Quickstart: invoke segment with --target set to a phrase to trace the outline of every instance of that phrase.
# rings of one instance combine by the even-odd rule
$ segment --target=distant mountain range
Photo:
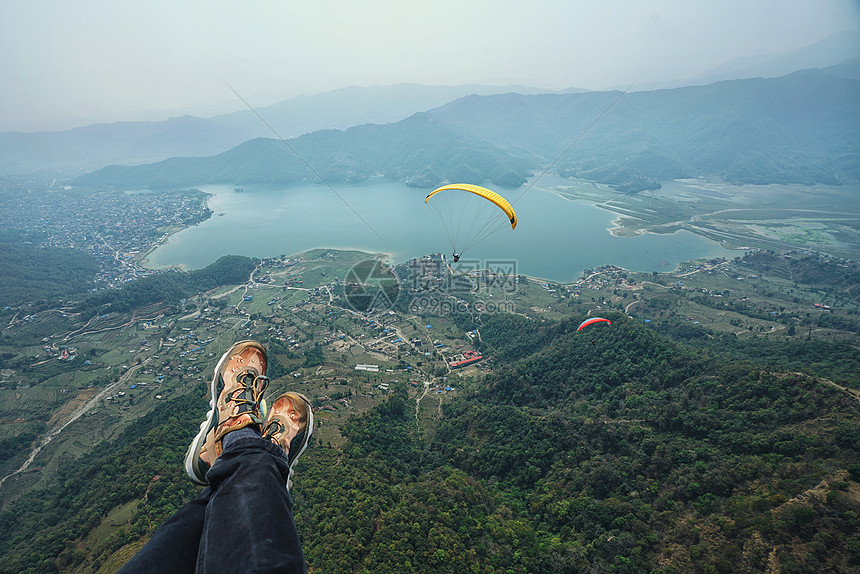
[[[781,53],[734,59],[704,73],[689,81],[690,84],[708,84],[718,81],[759,77],[779,77],[802,69],[823,68],[860,56],[860,30],[846,30],[830,36],[816,43],[788,53]]]
[[[114,164],[137,165],[160,161],[172,157],[204,157],[223,152],[257,137],[274,137],[271,132],[251,110],[243,110],[207,118],[184,116],[153,122],[123,122],[87,126],[65,131],[30,133],[10,132],[0,133],[0,175],[22,174],[37,171],[64,172],[78,174]],[[257,108],[257,112],[285,139],[325,129],[345,129],[364,124],[384,124],[398,122],[417,112],[428,111],[465,96],[516,93],[525,95],[581,93],[585,90],[571,88],[560,92],[523,86],[485,86],[481,85],[431,86],[403,84],[394,86],[350,87],[310,96],[299,96],[270,106]],[[636,84],[633,91],[641,91],[710,84],[717,81],[753,77],[777,77],[808,68],[825,68],[860,55],[860,30],[835,34],[816,43],[791,52],[730,61],[695,78],[670,82]],[[237,98],[237,108],[243,107]]]
[[[164,121],[121,122],[87,126],[65,131],[32,133],[12,132],[0,133],[0,174],[18,174],[41,170],[59,170],[90,171],[113,164],[136,165],[153,162],[172,157],[203,157],[219,153],[256,137],[274,137],[271,130],[249,109],[207,118],[188,116],[175,117]],[[310,96],[300,96],[255,110],[283,137],[289,138],[324,129],[344,129],[369,123],[384,124],[399,121],[417,112],[429,110],[466,95],[516,92],[525,94],[542,93],[539,89],[516,85],[508,86],[463,85],[453,86],[428,86],[412,84],[365,87],[350,87]],[[585,90],[570,89],[564,92],[580,92]],[[237,105],[243,105],[237,98]]]
[[[424,112],[393,124],[358,126],[345,131],[329,130],[315,132],[290,141],[289,145],[330,183],[354,183],[375,175],[381,175],[422,187],[429,186],[447,177],[468,181],[490,179],[509,185],[519,185],[528,171],[528,162],[434,119]],[[202,158],[173,158],[152,164],[137,166],[110,166],[75,179],[75,185],[105,188],[157,188],[186,187],[208,183],[226,183],[236,185],[263,183],[289,184],[304,181],[318,182],[316,175],[281,141],[268,138],[256,138],[218,155]]]
[[[706,86],[628,93],[560,160],[557,166],[562,173],[622,186],[643,178],[655,180],[717,175],[733,183],[835,183],[860,180],[860,59],[825,69],[800,71],[780,78],[724,81]],[[608,92],[563,96],[528,96],[508,95],[461,99],[430,113],[440,121],[455,125],[474,137],[492,141],[505,150],[530,150],[541,155],[543,161],[533,166],[538,169],[554,160],[606,107],[614,96]]]
[[[176,155],[211,155],[255,136],[241,129],[221,125],[214,120],[184,116],[157,122],[120,122],[109,124],[99,124],[58,132],[23,133],[19,132],[0,133],[0,174],[18,174],[46,170],[72,170],[76,172],[93,170],[113,163],[134,164],[156,161]]]
[[[839,183],[860,180],[860,58],[827,69],[805,70],[779,78],[724,81],[705,86],[628,93],[612,92],[525,95],[515,93],[464,97],[437,108],[388,125],[363,125],[348,129],[313,132],[288,141],[291,147],[330,183],[355,182],[378,174],[424,188],[446,181],[492,182],[496,185],[515,186],[551,165],[560,173],[606,183],[631,192],[658,186],[657,180],[705,176],[722,178],[734,183]],[[261,137],[214,156],[202,158],[175,158],[143,166],[113,166],[76,178],[75,185],[124,188],[184,187],[208,183],[244,184],[313,181],[317,178],[281,141]]]

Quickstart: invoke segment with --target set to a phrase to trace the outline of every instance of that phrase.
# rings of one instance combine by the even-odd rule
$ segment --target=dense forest
[[[484,351],[497,357],[496,373],[476,382],[473,390],[446,406],[434,431],[416,427],[414,403],[403,386],[393,386],[386,401],[347,422],[343,449],[315,443],[300,462],[293,492],[297,520],[311,572],[761,572],[776,560],[783,572],[842,572],[860,568],[858,482],[860,478],[860,407],[856,398],[817,378],[814,364],[803,374],[763,366],[753,358],[701,345],[701,337],[677,341],[615,314],[612,323],[577,333],[577,320],[535,323],[528,329],[516,317],[502,316],[484,327]],[[64,467],[62,480],[42,491],[26,495],[0,514],[2,572],[48,572],[85,563],[111,564],[113,552],[139,543],[196,490],[182,474],[181,457],[205,403],[201,392],[168,401],[113,440]],[[131,525],[106,539],[96,557],[81,554],[74,541],[97,526],[111,508],[137,500]],[[816,346],[824,361],[831,350],[841,360],[839,347]]]
[[[171,401],[135,422],[115,440],[98,445],[89,453],[61,470],[59,478],[44,489],[26,494],[0,514],[0,552],[4,557],[0,572],[56,572],[86,560],[97,567],[114,551],[132,541],[138,540],[171,515],[176,509],[196,495],[197,489],[185,476],[181,459],[195,431],[189,421],[203,416],[205,405],[201,386],[200,393],[190,394]],[[76,548],[75,540],[94,529],[112,508],[133,501],[137,501],[132,528],[119,530],[108,538],[94,556],[86,556]]]
[[[8,270],[0,275],[0,306],[15,306],[27,303],[37,305],[46,300],[54,301],[83,292],[92,286],[99,268],[97,259],[79,250],[64,248],[40,248],[32,244],[38,239],[18,230],[5,230],[0,235],[0,269]]]
[[[114,289],[105,290],[85,298],[78,306],[76,310],[85,315],[97,312],[125,312],[157,302],[163,302],[169,305],[178,305],[182,299],[223,285],[235,284],[245,282],[256,266],[256,260],[242,256],[222,256],[217,261],[202,269],[183,272],[174,270],[148,276]]]
[[[856,482],[860,478],[858,401],[808,375],[779,373],[682,346],[640,326],[616,319],[612,329],[576,334],[576,322],[561,322],[526,332],[514,321],[496,325],[498,340],[520,340],[541,350],[507,364],[471,395],[450,405],[433,437],[420,437],[403,394],[394,394],[387,405],[353,421],[346,430],[349,441],[342,453],[328,450],[308,461],[297,496],[297,515],[306,537],[309,562],[321,571],[422,572],[573,572],[753,572],[766,570],[772,546],[784,572],[843,571],[858,567]],[[332,549],[346,546],[357,549],[346,556]]]

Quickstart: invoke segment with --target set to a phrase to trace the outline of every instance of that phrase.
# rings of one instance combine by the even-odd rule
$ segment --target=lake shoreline
[[[451,244],[435,215],[411,189],[400,183],[382,179],[342,188],[338,192],[351,209],[316,185],[281,186],[245,186],[245,193],[236,194],[232,186],[204,185],[197,189],[207,194],[206,205],[211,214],[206,220],[184,228],[174,228],[140,258],[140,264],[148,269],[161,270],[176,266],[184,270],[203,268],[226,254],[262,258],[306,252],[321,246],[339,250],[357,250],[394,264],[435,252],[450,253]],[[548,185],[534,188],[527,201],[516,203],[520,223],[514,232],[503,233],[469,251],[468,256],[481,266],[509,262],[518,274],[545,281],[564,284],[575,282],[583,270],[611,264],[632,271],[666,271],[667,264],[673,267],[685,261],[705,257],[731,256],[721,243],[686,230],[663,234],[646,231],[625,233],[622,218],[629,216],[602,204],[608,199],[590,181],[576,189],[576,182],[556,177],[543,178]]]

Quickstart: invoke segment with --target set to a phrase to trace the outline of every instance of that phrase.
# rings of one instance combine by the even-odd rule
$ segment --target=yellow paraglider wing
[[[470,192],[486,199],[500,208],[507,216],[510,221],[512,229],[515,229],[517,224],[517,217],[513,208],[509,202],[500,195],[493,191],[477,185],[469,184],[450,184],[437,188],[425,197],[425,203],[436,194],[442,191],[449,190],[460,190]]]

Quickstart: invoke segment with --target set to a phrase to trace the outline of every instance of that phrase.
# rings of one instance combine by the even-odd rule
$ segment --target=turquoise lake
[[[353,249],[374,253],[388,253],[396,263],[433,252],[450,253],[450,243],[435,213],[423,202],[428,190],[412,188],[400,183],[379,178],[359,184],[334,187],[343,201],[323,184],[291,186],[244,186],[244,193],[235,193],[232,186],[200,186],[201,190],[213,195],[208,204],[215,214],[207,221],[174,234],[150,254],[145,264],[153,269],[179,265],[187,269],[203,268],[225,254],[261,257],[295,254],[315,248]],[[724,249],[720,244],[686,231],[665,235],[648,234],[624,238],[614,236],[609,232],[616,215],[586,202],[568,200],[543,187],[535,186],[514,203],[520,222],[515,230],[502,230],[462,255],[464,259],[516,261],[517,273],[563,282],[575,281],[584,269],[611,263],[634,271],[669,271],[682,262],[701,257],[736,257],[743,252]],[[496,191],[514,201],[525,189]],[[548,187],[562,181],[545,177],[540,182]],[[352,210],[368,223],[372,231]]]

